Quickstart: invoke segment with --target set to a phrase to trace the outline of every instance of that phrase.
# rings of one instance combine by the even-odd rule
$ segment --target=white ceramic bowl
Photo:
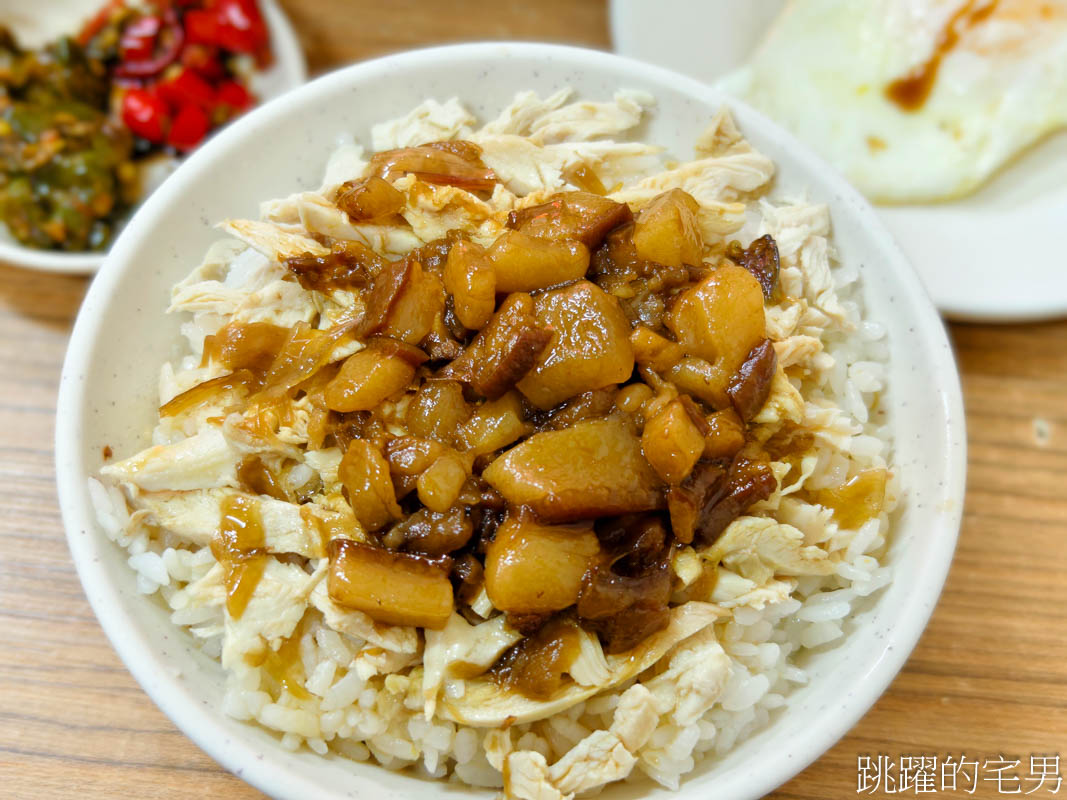
[[[270,68],[256,74],[252,87],[256,94],[267,101],[306,82],[307,70],[303,52],[289,21],[274,0],[259,0],[270,33],[274,59]],[[28,46],[39,46],[69,32],[71,22],[87,18],[103,4],[102,0],[51,0],[44,12],[26,13],[26,0],[0,0],[0,11],[3,19],[24,24],[16,26],[16,33],[22,32],[20,39]],[[12,237],[0,223],[0,262],[43,271],[74,274],[95,273],[104,262],[105,253],[96,251],[61,251],[45,250],[23,246]]]
[[[56,456],[61,505],[72,553],[90,602],[117,651],[149,695],[187,735],[229,770],[275,797],[443,798],[465,793],[452,784],[425,781],[368,764],[282,749],[273,734],[222,715],[223,676],[219,665],[199,653],[186,635],[173,628],[163,607],[138,594],[123,552],[107,540],[95,523],[85,480],[99,468],[105,443],[122,455],[142,447],[155,418],[157,366],[178,352],[178,319],[163,316],[170,285],[192,269],[218,234],[210,223],[229,216],[255,215],[259,201],[317,185],[327,156],[339,136],[353,133],[366,143],[372,123],[402,114],[427,97],[459,97],[481,116],[496,112],[521,88],[547,93],[569,84],[587,98],[607,98],[619,87],[645,89],[658,97],[658,107],[641,135],[684,156],[723,99],[713,89],[668,71],[599,52],[536,44],[473,44],[413,52],[356,65],[324,77],[247,115],[194,154],[142,207],[119,238],[89,292],[75,327],[59,390]],[[866,202],[824,164],[768,120],[733,101],[739,126],[755,145],[779,164],[778,192],[807,190],[811,198],[829,203],[840,257],[859,266],[870,316],[887,324],[892,352],[888,393],[905,496],[889,554],[895,576],[842,646],[812,657],[810,684],[795,691],[771,725],[718,762],[699,766],[676,795],[649,783],[610,787],[602,797],[755,798],[788,779],[824,752],[856,722],[886,688],[914,646],[936,602],[954,550],[964,488],[965,434],[958,378],[944,330],[920,283]]]

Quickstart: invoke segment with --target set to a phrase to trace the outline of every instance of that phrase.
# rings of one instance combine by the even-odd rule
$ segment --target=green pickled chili
[[[41,51],[21,51],[8,31],[0,27],[0,217],[18,242],[36,248],[75,251],[104,249],[110,239],[115,223],[138,197],[138,172],[133,163],[133,136],[108,113],[110,85],[106,64],[90,57],[72,39],[61,39]]]

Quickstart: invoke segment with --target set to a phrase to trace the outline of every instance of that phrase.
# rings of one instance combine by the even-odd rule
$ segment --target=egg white
[[[999,0],[987,17],[969,26],[959,25],[959,41],[943,58],[930,96],[916,111],[904,111],[886,96],[886,87],[925,62],[937,48],[939,37],[968,0],[790,0],[747,65],[723,79],[722,85],[790,129],[829,160],[872,200],[888,203],[926,202],[953,198],[972,192],[1008,160],[1051,132],[1067,125],[1067,0]]]

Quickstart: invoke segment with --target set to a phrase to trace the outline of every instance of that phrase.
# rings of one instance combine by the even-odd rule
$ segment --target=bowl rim
[[[937,462],[943,466],[945,509],[931,556],[912,570],[918,590],[907,596],[907,605],[867,672],[836,715],[826,715],[817,722],[819,733],[791,745],[790,759],[780,759],[756,773],[729,777],[731,786],[743,780],[742,793],[730,797],[759,797],[788,781],[827,751],[869,710],[901,669],[925,629],[947,576],[958,536],[964,495],[967,447],[959,376],[946,330],[915,271],[866,200],[833,169],[781,127],[742,102],[696,80],[664,68],[602,51],[556,44],[489,41],[429,47],[384,56],[329,72],[296,90],[304,96],[327,96],[338,90],[399,68],[432,68],[446,62],[479,58],[490,61],[501,56],[551,58],[576,68],[587,65],[664,82],[702,102],[717,105],[726,102],[761,123],[760,136],[787,151],[807,174],[820,174],[838,204],[851,206],[871,241],[896,274],[900,289],[916,306],[916,336],[932,345],[930,357],[944,379],[937,391],[945,412],[947,448]],[[80,419],[86,402],[84,366],[98,337],[109,297],[131,263],[128,256],[148,230],[140,231],[142,221],[154,218],[198,178],[200,163],[207,163],[213,154],[287,114],[286,98],[266,102],[219,133],[182,164],[172,177],[143,203],[108,254],[105,265],[91,285],[75,323],[62,372],[58,396],[55,453],[60,506],[71,553],[86,595],[111,644],[141,687],[180,730],[222,766],[271,796],[296,798],[323,794],[324,788],[315,781],[257,754],[254,745],[230,737],[215,718],[222,712],[188,700],[192,696],[163,665],[153,647],[137,629],[101,562],[101,551],[116,546],[96,531],[95,514],[83,491],[88,475],[79,467],[85,445]]]
[[[39,249],[22,245],[14,241],[4,230],[4,236],[0,240],[0,264],[59,274],[91,274],[97,272],[104,264],[108,251],[64,251]],[[275,66],[286,88],[269,98],[269,102],[303,84],[307,81],[307,66],[305,57],[294,29],[276,0],[257,0],[261,3],[271,37]],[[140,200],[142,206],[159,187]],[[181,160],[182,164],[191,158],[191,154]],[[127,221],[127,225],[136,213],[137,207]],[[111,246],[119,240],[117,236]]]

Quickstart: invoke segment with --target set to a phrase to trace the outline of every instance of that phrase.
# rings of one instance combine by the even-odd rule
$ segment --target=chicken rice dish
[[[158,421],[140,452],[108,457],[89,488],[103,530],[126,551],[140,591],[155,598],[226,675],[225,713],[275,731],[282,744],[539,800],[569,798],[616,781],[647,779],[673,789],[702,760],[720,756],[785,712],[791,689],[807,682],[805,654],[844,642],[865,599],[889,583],[885,557],[898,494],[884,400],[888,347],[883,324],[865,317],[858,265],[836,260],[827,207],[773,191],[775,169],[721,109],[684,159],[632,137],[656,103],[645,93],[620,89],[611,100],[577,101],[564,89],[545,98],[527,90],[487,123],[477,120],[458,100],[426,101],[403,117],[374,126],[370,142],[345,141],[327,162],[322,187],[261,204],[259,219],[229,219],[219,226],[227,234],[172,291],[169,313],[182,315],[182,355],[160,366]]]

